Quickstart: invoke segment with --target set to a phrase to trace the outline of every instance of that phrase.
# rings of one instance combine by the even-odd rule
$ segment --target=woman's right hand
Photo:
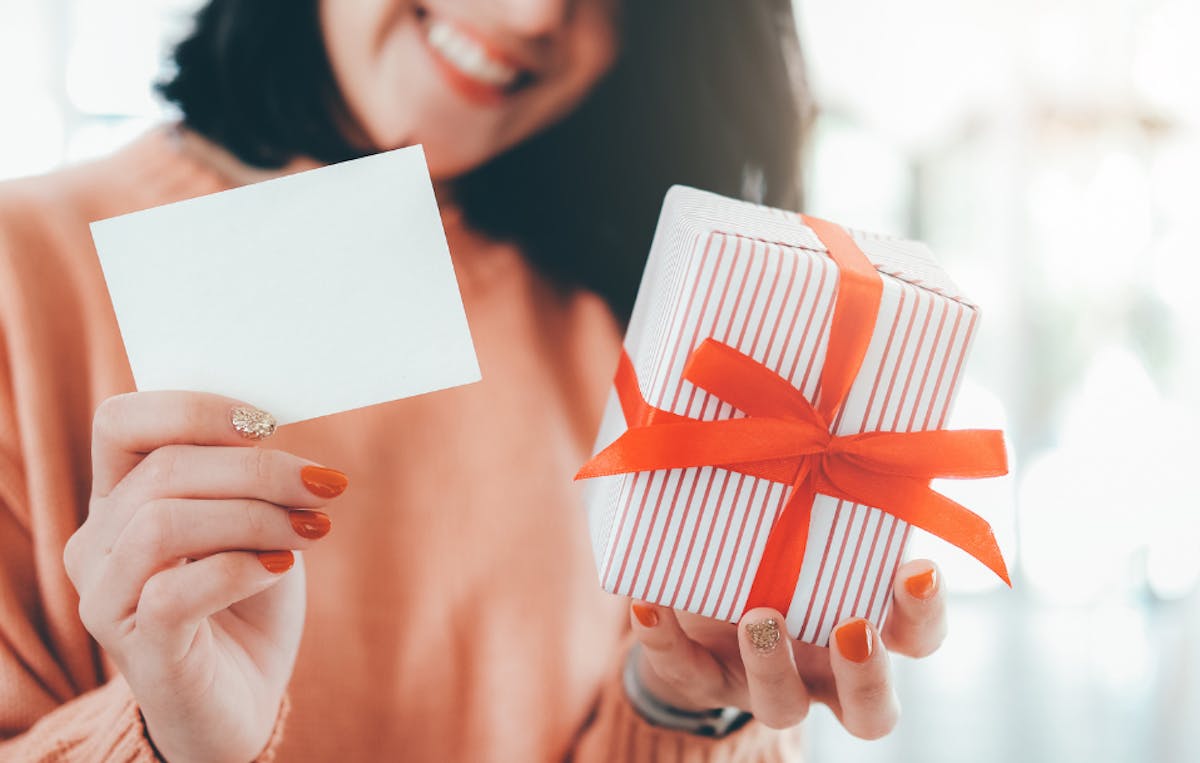
[[[251,761],[269,741],[294,664],[304,619],[305,591],[303,568],[292,552],[309,547],[328,532],[331,520],[319,509],[346,488],[346,476],[281,451],[247,446],[274,430],[273,419],[261,417],[258,431],[245,435],[234,426],[234,409],[240,407],[252,423],[261,412],[225,397],[193,392],[139,392],[108,398],[96,410],[93,431],[93,481],[88,518],[67,543],[63,561],[79,596],[81,621],[117,665],[138,701],[150,738],[166,761]]]

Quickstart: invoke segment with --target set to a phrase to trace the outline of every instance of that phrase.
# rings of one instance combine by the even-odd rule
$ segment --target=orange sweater
[[[513,249],[475,238],[447,213],[447,231],[483,375],[482,383],[283,427],[265,444],[348,472],[352,487],[332,508],[334,532],[306,555],[309,595],[305,632],[289,691],[290,711],[268,751],[284,761],[437,760],[716,761],[795,760],[798,738],[752,724],[721,741],[653,728],[631,710],[620,687],[619,668],[628,639],[627,602],[602,592],[596,583],[584,514],[570,476],[589,454],[619,346],[619,329],[601,302],[592,295],[561,296],[536,275]],[[155,130],[107,159],[41,177],[0,184],[0,760],[153,761],[132,695],[78,620],[76,595],[63,570],[61,550],[88,510],[91,417],[101,399],[135,389],[86,223],[95,220],[223,189],[219,176],[177,151],[166,129]]]

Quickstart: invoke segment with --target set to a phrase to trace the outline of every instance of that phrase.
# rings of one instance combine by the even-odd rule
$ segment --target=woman
[[[797,144],[805,114],[790,10],[787,2],[558,0],[211,1],[175,54],[177,70],[162,91],[182,112],[182,125],[155,130],[107,160],[0,187],[0,740],[0,759],[9,760],[547,760],[794,760],[797,725],[813,700],[828,703],[852,734],[884,735],[897,718],[884,647],[919,657],[935,649],[944,630],[943,601],[932,564],[915,561],[900,570],[891,619],[882,635],[860,620],[841,625],[830,650],[786,644],[775,611],[753,610],[737,626],[609,596],[596,585],[582,512],[569,477],[589,453],[662,194],[675,181],[782,206],[797,205]],[[87,222],[417,141],[425,144],[484,377],[480,384],[292,425],[281,431],[249,402],[189,392],[132,393],[133,384],[87,228]],[[336,348],[313,347],[322,362],[337,362]]]

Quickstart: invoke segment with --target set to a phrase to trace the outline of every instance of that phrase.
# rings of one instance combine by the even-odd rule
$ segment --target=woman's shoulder
[[[79,397],[114,394],[129,386],[129,371],[89,226],[91,222],[221,189],[221,180],[171,147],[170,128],[162,127],[149,131],[111,155],[44,174],[0,183],[0,352],[8,373],[30,380],[44,398],[68,402],[90,413],[92,400]]]
[[[21,324],[43,319],[41,307],[52,303],[72,300],[74,264],[87,254],[90,235],[87,224],[90,206],[80,194],[80,175],[92,174],[86,166],[82,165],[42,175],[0,182],[0,333],[9,334],[19,330]],[[92,192],[103,199],[104,189],[97,187]]]
[[[46,256],[46,250],[91,253],[89,222],[220,190],[224,187],[222,180],[209,169],[188,158],[175,147],[175,126],[167,124],[154,127],[108,156],[74,164],[43,175],[0,182],[0,255],[11,260]]]
[[[54,231],[63,227],[60,213],[68,211],[72,205],[66,203],[63,180],[67,170],[60,170],[49,174],[0,182],[0,261],[9,275],[13,275],[12,270],[21,264],[31,248],[40,247],[55,239]],[[13,278],[0,280],[12,284]]]

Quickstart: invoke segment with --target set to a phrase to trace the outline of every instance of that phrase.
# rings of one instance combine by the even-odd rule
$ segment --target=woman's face
[[[374,149],[387,149],[422,142],[432,176],[443,180],[474,168],[564,116],[585,96],[611,65],[616,55],[616,0],[321,0],[321,20],[334,75],[348,107]]]

